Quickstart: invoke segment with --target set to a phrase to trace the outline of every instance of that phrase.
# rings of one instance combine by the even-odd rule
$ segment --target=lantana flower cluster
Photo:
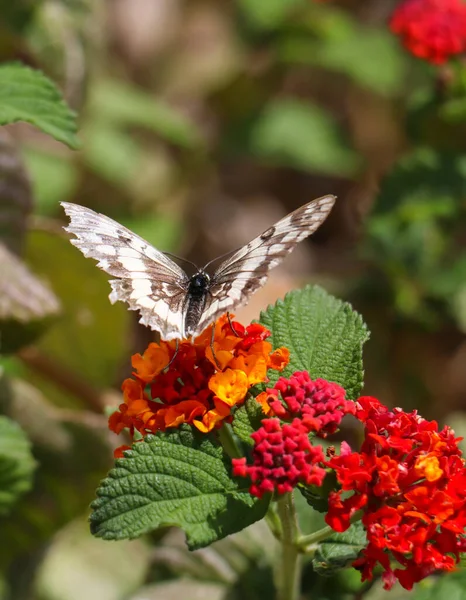
[[[132,357],[133,377],[125,380],[122,385],[124,401],[109,419],[109,428],[117,433],[127,429],[133,437],[136,430],[142,436],[186,423],[191,424],[204,433],[221,426],[222,422],[231,420],[231,412],[233,408],[243,403],[251,387],[267,380],[267,371],[271,369],[281,371],[289,362],[289,352],[285,347],[272,351],[272,344],[266,340],[271,333],[261,324],[252,324],[246,327],[224,316],[208,328],[194,341],[182,340],[177,347],[175,341],[163,341],[150,344],[143,355],[137,354]],[[115,452],[119,457],[127,446],[122,446]]]
[[[232,458],[233,476],[249,478],[249,493],[260,498],[266,494],[286,494],[298,486],[322,486],[329,473],[335,473],[336,483],[329,495],[326,522],[336,532],[346,531],[354,520],[361,520],[367,534],[367,544],[353,565],[361,571],[363,581],[372,579],[376,568],[382,567],[385,588],[389,590],[397,579],[406,590],[437,570],[452,571],[466,547],[466,466],[453,431],[446,426],[440,431],[437,422],[424,420],[417,412],[406,413],[399,408],[390,410],[373,397],[361,397],[355,402],[347,400],[345,390],[338,384],[321,379],[312,379],[305,370],[287,377],[280,377],[274,386],[255,397],[265,415],[259,428],[251,436],[253,443],[250,457]],[[142,436],[189,423],[203,433],[208,433],[232,421],[236,407],[243,404],[253,386],[267,381],[268,370],[282,371],[290,361],[286,347],[273,351],[268,330],[258,323],[244,327],[224,316],[194,341],[164,342],[150,344],[144,354],[132,356],[133,376],[123,383],[124,401],[110,418],[108,427],[117,433],[127,429],[133,437],[137,431]],[[364,440],[357,453],[344,441],[338,456],[332,446],[326,453],[314,440],[334,434],[347,414],[364,424]],[[126,446],[117,449],[116,455],[121,457]]]
[[[396,8],[390,20],[390,27],[393,32],[400,36],[405,47],[414,55],[434,64],[443,64],[451,57],[466,52],[466,3],[462,0],[403,0]]]
[[[250,493],[259,497],[268,492],[284,494],[298,485],[321,485],[328,471],[334,471],[340,487],[330,493],[326,521],[337,532],[348,530],[353,518],[361,519],[367,533],[367,545],[353,566],[361,571],[363,580],[372,579],[376,566],[382,567],[385,588],[389,590],[397,579],[405,589],[436,571],[454,569],[461,552],[466,551],[466,539],[463,534],[466,523],[466,467],[454,433],[448,426],[440,431],[436,422],[423,419],[416,412],[406,413],[398,408],[390,410],[373,397],[362,397],[356,402],[346,401],[344,388],[321,379],[311,380],[307,372],[297,372],[290,379],[280,378],[274,387],[256,397],[269,418],[263,420],[261,428],[251,436],[254,441],[251,465],[245,458],[233,459],[233,471],[236,476],[250,477]],[[364,424],[364,439],[360,452],[353,452],[345,441],[338,456],[333,449],[326,460],[321,446],[313,444],[311,438],[324,437],[336,431],[343,417],[349,413]]]
[[[362,521],[367,533],[368,544],[355,566],[362,571],[363,579],[371,579],[376,564],[383,566],[385,587],[389,589],[397,578],[405,589],[411,589],[414,584],[437,570],[453,570],[460,553],[466,550],[466,541],[463,534],[466,523],[466,468],[454,432],[447,426],[440,431],[436,422],[423,419],[415,411],[408,414],[398,408],[390,410],[373,397],[360,397],[357,403],[356,417],[365,425],[365,437],[360,452],[352,452],[347,444],[343,443],[340,455],[333,458],[327,463],[336,473],[341,489],[330,494],[327,522],[336,531],[344,531],[349,527],[351,518],[358,511],[363,511]],[[391,569],[391,560],[396,560],[403,568]],[[344,498],[343,494],[353,490],[352,496]]]
[[[319,379],[312,381],[307,372],[296,372],[290,379],[280,378],[272,389],[262,393],[256,398],[261,404],[265,413],[272,418],[262,419],[262,426],[251,436],[255,443],[253,453],[253,464],[248,466],[246,458],[232,459],[234,476],[248,477],[251,481],[250,493],[259,497],[265,493],[276,491],[279,495],[291,491],[299,484],[321,486],[327,473],[324,467],[325,458],[322,447],[313,445],[308,437],[311,431],[323,437],[336,430],[344,415],[355,411],[355,405],[345,399],[345,391],[341,386]]]

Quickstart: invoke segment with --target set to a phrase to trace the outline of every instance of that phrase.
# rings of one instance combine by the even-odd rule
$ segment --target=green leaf
[[[0,514],[4,515],[8,512],[19,497],[31,488],[32,476],[36,465],[31,453],[29,441],[20,427],[12,421],[4,416],[0,416]]]
[[[108,276],[95,266],[95,262],[84,257],[69,241],[66,235],[58,235],[50,231],[31,231],[28,237],[27,260],[36,273],[49,282],[60,299],[62,309],[59,318],[38,342],[37,349],[57,365],[63,365],[81,377],[89,384],[97,386],[107,386],[114,381],[123,359],[128,365],[128,338],[127,334],[130,314],[122,302],[111,305],[108,298],[109,291]],[[48,398],[63,406],[65,394],[45,379],[35,377],[31,373],[30,380],[35,381]]]
[[[265,416],[259,403],[253,398],[249,398],[243,405],[236,410],[232,426],[234,432],[240,440],[249,445],[253,445],[254,443],[250,435],[260,427],[260,422]]]
[[[286,18],[289,15],[296,10],[307,5],[307,0],[240,0],[239,3],[241,10],[251,23],[258,29],[265,29],[263,30],[273,29],[280,25]]]
[[[379,28],[360,27],[348,19],[347,27],[340,27],[339,31],[340,35],[335,35],[335,29],[326,37],[316,40],[307,34],[285,38],[278,46],[278,56],[282,61],[303,64],[316,65],[332,71],[342,73],[361,86],[377,93],[389,96],[398,93],[402,88],[405,82],[406,60],[398,42],[388,31],[384,31]],[[383,62],[384,68],[379,68]]]
[[[155,98],[141,89],[118,81],[106,80],[100,82],[93,87],[89,110],[100,123],[112,123],[124,126],[139,126],[153,131],[174,144],[190,149],[197,148],[203,144],[201,134],[194,122],[190,120],[170,104],[159,98]]]
[[[39,390],[26,381],[3,376],[0,380],[0,412],[17,421],[33,444],[35,457],[40,466],[34,478],[34,488],[18,502],[8,516],[0,518],[1,543],[0,548],[0,572],[15,559],[50,543],[53,534],[72,519],[78,517],[83,520],[98,484],[113,462],[114,441],[109,438],[106,420],[103,416],[86,412],[58,410],[52,406]],[[116,399],[107,396],[110,402],[117,404],[119,394],[115,392]],[[11,598],[19,598],[21,594],[15,594],[13,589]]]
[[[466,572],[464,569],[451,573],[446,573],[437,577],[431,577],[417,585],[410,597],[413,600],[437,600],[443,598],[448,598],[448,600],[463,600],[465,596],[466,582]]]
[[[302,170],[342,176],[353,176],[361,163],[356,152],[347,145],[332,116],[326,111],[315,104],[294,99],[284,99],[270,102],[253,126],[250,135],[250,151],[255,155],[275,164],[293,167]]]
[[[71,199],[77,189],[79,176],[77,165],[61,154],[46,152],[43,147],[30,145],[22,148],[22,153],[29,176],[31,180],[35,202],[35,214],[51,216],[55,216],[59,202]]]
[[[339,384],[346,389],[347,398],[354,399],[358,396],[363,384],[362,347],[370,335],[361,316],[352,309],[351,305],[335,298],[318,286],[308,285],[304,289],[291,292],[261,314],[260,322],[272,331],[271,341],[274,348],[285,346],[290,350],[290,363],[280,375],[270,371],[271,387],[281,375],[288,376],[297,371],[307,370],[314,379],[320,377]]]
[[[313,558],[312,562],[314,569],[318,574],[326,576],[333,576],[335,572],[351,564],[358,556],[361,551],[367,544],[366,533],[362,524],[360,522],[352,524],[349,529],[342,533],[335,533],[320,544]]]
[[[258,500],[239,487],[237,482],[231,478],[230,467],[221,447],[202,435],[193,433],[188,426],[179,430],[147,437],[143,441],[136,443],[123,459],[117,460],[115,467],[97,490],[98,499],[92,504],[91,529],[94,534],[107,540],[133,538],[162,526],[179,526],[185,531],[189,548],[194,549],[206,546],[215,541],[240,530],[263,517],[267,509],[268,499]]]
[[[77,129],[75,113],[67,106],[55,85],[42,73],[19,63],[10,63],[0,66],[0,124],[3,125],[19,121],[24,121],[32,124],[61,142],[74,149],[78,148],[80,144],[76,135]]]

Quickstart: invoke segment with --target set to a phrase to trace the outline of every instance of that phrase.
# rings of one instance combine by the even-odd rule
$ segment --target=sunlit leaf
[[[269,499],[258,500],[250,495],[247,490],[239,487],[237,482],[231,478],[230,467],[221,447],[213,443],[208,437],[195,434],[188,427],[147,437],[143,441],[134,443],[131,451],[127,451],[125,458],[116,460],[116,466],[102,483],[97,492],[98,498],[94,501],[91,522],[92,532],[99,537],[109,540],[133,538],[162,526],[174,525],[182,528],[186,534],[188,546],[192,549],[203,547],[230,534],[241,530],[264,516]]]
[[[75,114],[66,104],[56,86],[41,72],[18,63],[0,65],[0,124],[4,125],[19,121],[24,121],[32,124],[56,139],[75,149],[79,147],[79,142],[76,136],[77,128]]]
[[[348,399],[357,399],[363,383],[362,347],[369,337],[369,333],[361,316],[348,304],[330,295],[318,286],[309,286],[302,289],[293,291],[262,313],[260,320],[272,333],[271,341],[275,349],[285,345],[290,351],[290,362],[282,374],[277,374],[270,370],[269,374],[272,384],[281,375],[287,376],[298,370],[307,370],[313,378],[319,377],[338,383],[346,390]]]

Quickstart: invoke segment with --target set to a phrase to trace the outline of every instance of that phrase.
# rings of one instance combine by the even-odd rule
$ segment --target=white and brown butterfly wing
[[[331,194],[317,199],[299,208],[282,219],[235,253],[220,265],[212,277],[207,302],[197,328],[197,334],[223,314],[245,303],[254,292],[264,285],[267,280],[270,270],[276,266],[295,248],[297,244],[316,231],[329,214],[337,198]]]
[[[62,206],[70,219],[70,225],[64,229],[77,237],[70,241],[86,256],[98,260],[97,266],[117,279],[110,281],[112,289],[110,296],[111,302],[122,301],[127,302],[130,309],[139,311],[141,315],[140,323],[160,332],[163,339],[180,339],[184,336],[185,302],[189,279],[183,270],[175,263],[140,237],[110,218],[82,206],[63,202]]]

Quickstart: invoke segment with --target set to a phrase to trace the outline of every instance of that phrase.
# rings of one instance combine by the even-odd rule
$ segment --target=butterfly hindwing
[[[159,332],[163,339],[181,338],[184,332],[185,302],[189,278],[179,266],[144,240],[115,221],[90,209],[69,203],[61,203],[70,219],[70,225],[65,229],[77,237],[71,241],[86,256],[98,260],[98,266],[111,275],[118,278],[110,282],[112,289],[110,296],[112,303],[119,300],[129,303],[130,310],[140,310],[142,323]]]
[[[236,252],[219,266],[212,278],[206,305],[198,325],[197,332],[201,332],[207,325],[226,312],[246,302],[252,294],[265,284],[270,270],[276,266],[294,249],[297,244],[313,233],[327,217],[335,203],[336,197],[332,195],[328,195],[315,200],[299,208],[282,219]]]
[[[326,218],[333,207],[336,197],[328,195],[304,205],[282,219],[224,261],[210,278],[201,270],[190,278],[177,264],[140,237],[111,219],[84,207],[68,203],[61,203],[70,219],[70,225],[65,229],[77,237],[70,241],[81,250],[85,256],[95,258],[99,267],[117,279],[110,281],[112,289],[110,300],[127,302],[130,308],[141,313],[140,322],[159,332],[164,340],[180,339],[189,335],[196,336],[221,315],[245,303],[254,292],[265,284],[270,270],[279,264],[295,247],[298,243],[313,233]],[[199,288],[200,275],[205,283]]]

